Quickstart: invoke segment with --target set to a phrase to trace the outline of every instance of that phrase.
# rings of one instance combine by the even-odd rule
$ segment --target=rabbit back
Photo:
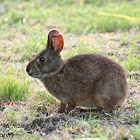
[[[96,106],[103,107],[107,110],[112,110],[120,106],[125,100],[127,96],[127,83],[125,70],[119,64],[112,60],[104,56],[97,54],[93,53],[89,53],[87,54],[83,54],[77,55],[67,59],[63,62],[64,64],[62,69],[55,75],[47,79],[43,80],[43,82],[45,86],[51,94],[61,101],[62,103],[66,104],[68,103],[73,104],[77,106]]]

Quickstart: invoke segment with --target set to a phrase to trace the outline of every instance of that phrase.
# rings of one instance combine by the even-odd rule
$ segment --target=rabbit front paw
[[[61,103],[60,106],[59,111],[58,109],[58,113],[62,113],[65,112],[66,104]]]

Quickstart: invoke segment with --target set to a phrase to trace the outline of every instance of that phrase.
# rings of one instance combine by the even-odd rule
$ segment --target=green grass
[[[128,57],[124,60],[122,64],[127,70],[132,71],[138,71],[140,67],[140,63],[139,65],[140,59],[140,55],[137,55],[133,53],[134,52],[130,50],[129,52],[128,50]]]
[[[11,28],[15,27],[23,32],[22,28],[23,29],[22,25],[26,26],[28,29],[29,27],[33,29],[40,24],[41,26],[40,30],[41,32],[49,28],[59,28],[69,33],[80,34],[92,33],[99,32],[110,32],[118,30],[122,30],[125,31],[130,29],[131,28],[136,27],[140,27],[140,21],[139,17],[140,13],[140,8],[139,10],[140,3],[137,1],[131,1],[127,0],[119,1],[105,0],[107,1],[100,0],[99,2],[93,1],[79,0],[79,3],[74,0],[67,1],[63,0],[61,2],[52,0],[46,2],[45,0],[35,1],[36,2],[28,1],[24,1],[20,0],[18,1],[3,1],[3,6],[4,4],[3,10],[0,12],[1,16],[0,24],[2,29],[5,29],[10,26]],[[129,19],[111,16],[99,15],[98,12],[102,12],[110,14],[117,14],[131,17],[136,18],[139,20],[133,21]],[[28,34],[29,32],[30,31],[25,31],[24,33]]]
[[[92,46],[87,43],[83,41],[81,41],[77,42],[73,47],[72,45],[72,50],[67,51],[64,57],[67,58],[80,53],[83,53],[88,52],[86,53],[90,52],[97,53],[99,50],[98,46]]]
[[[22,53],[23,51],[21,58],[22,59],[24,60],[25,59],[31,60],[33,57],[33,53],[36,54],[45,48],[45,47],[47,43],[46,39],[47,37],[43,35],[38,35],[38,33],[35,37],[35,34],[32,38],[31,35],[32,37],[32,33],[27,39],[27,42],[25,42],[23,47],[21,49]]]
[[[3,100],[17,101],[21,100],[25,100],[27,95],[28,97],[31,94],[32,90],[30,88],[30,81],[25,79],[25,78],[24,74],[23,76],[17,76],[16,77],[17,73],[12,71],[14,71],[12,68],[10,72],[5,74],[3,73],[0,79],[0,98]]]

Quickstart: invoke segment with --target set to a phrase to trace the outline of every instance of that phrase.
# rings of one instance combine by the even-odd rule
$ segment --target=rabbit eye
[[[45,60],[45,58],[43,56],[41,59],[40,57],[40,62],[46,61]]]

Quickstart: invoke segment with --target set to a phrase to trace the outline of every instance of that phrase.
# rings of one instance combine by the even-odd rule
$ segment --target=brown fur
[[[65,110],[66,104],[68,104],[68,111],[72,110],[77,106],[91,107],[95,107],[95,106],[103,108],[109,112],[114,112],[115,109],[119,107],[126,101],[127,95],[127,82],[126,73],[122,66],[110,59],[104,56],[97,54],[93,53],[89,53],[81,54],[63,60],[60,55],[60,52],[63,48],[62,43],[63,45],[63,38],[60,34],[59,37],[54,36],[57,43],[54,43],[53,33],[60,32],[54,30],[49,33],[48,38],[47,48],[37,55],[36,58],[29,63],[26,70],[31,77],[37,78],[41,80],[48,91],[61,102],[61,105],[58,112],[64,112]],[[40,60],[42,57],[46,59],[42,63]]]

